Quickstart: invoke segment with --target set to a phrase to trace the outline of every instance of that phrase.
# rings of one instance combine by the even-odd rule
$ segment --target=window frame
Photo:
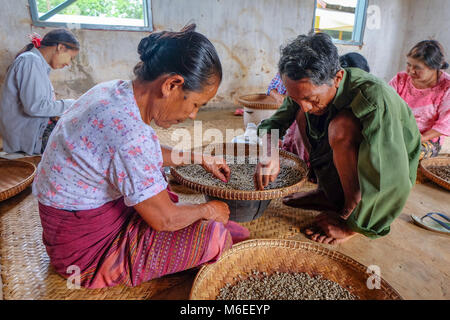
[[[64,27],[72,29],[75,26],[82,29],[106,30],[125,31],[153,31],[152,15],[151,6],[151,0],[143,0],[144,22],[145,26],[135,26],[113,25],[94,24],[74,23],[53,22],[40,20],[39,17],[36,0],[28,0],[30,12],[32,19],[32,25],[39,27]],[[63,10],[64,8],[60,9]]]
[[[349,40],[341,40],[333,38],[332,39],[334,43],[339,44],[349,45],[362,46],[363,45],[363,41],[366,24],[368,4],[369,0],[357,0],[357,4],[355,10],[355,14],[354,29],[352,33],[352,40],[348,41]],[[317,5],[317,0],[314,0],[314,11],[312,28],[316,34],[315,26]]]

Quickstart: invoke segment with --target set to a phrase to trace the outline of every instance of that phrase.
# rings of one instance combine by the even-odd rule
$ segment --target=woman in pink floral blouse
[[[445,71],[449,66],[445,59],[442,47],[438,41],[432,40],[425,40],[418,43],[411,49],[407,55],[406,71],[399,72],[389,83],[408,104],[412,110],[422,137],[422,151],[421,158],[437,156],[441,148],[444,136],[450,135],[450,75]]]
[[[189,118],[194,119],[200,107],[206,104],[216,93],[222,78],[221,63],[214,47],[206,37],[194,31],[196,25],[189,25],[179,32],[158,31],[142,39],[138,47],[141,62],[135,66],[135,80],[116,80],[96,85],[76,101],[57,123],[41,160],[33,186],[33,193],[39,201],[39,210],[43,231],[43,240],[52,265],[56,271],[64,277],[69,277],[73,271],[78,271],[80,286],[96,288],[119,285],[136,286],[145,281],[214,261],[234,243],[247,237],[248,230],[229,220],[229,208],[224,202],[216,201],[199,204],[178,204],[171,201],[161,167],[197,162],[217,178],[225,181],[229,179],[230,169],[221,159],[196,153],[184,153],[160,145],[158,137],[150,124],[153,120],[158,127],[168,128]]]

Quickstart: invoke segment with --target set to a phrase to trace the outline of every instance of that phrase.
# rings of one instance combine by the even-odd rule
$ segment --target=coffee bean
[[[252,269],[251,276],[245,279],[239,275],[240,280],[233,285],[228,283],[221,289],[216,299],[221,300],[355,300],[359,299],[337,283],[324,278],[320,275],[313,277],[306,273],[296,273],[276,272],[268,276],[266,272],[260,272]]]

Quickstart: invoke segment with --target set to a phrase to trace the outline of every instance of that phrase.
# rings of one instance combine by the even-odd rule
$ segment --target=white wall
[[[338,46],[340,54],[346,53],[352,51],[356,51],[366,57],[373,74],[388,81],[397,73],[399,59],[407,29],[408,21],[407,22],[410,0],[396,0],[392,1],[386,0],[369,0],[369,6],[377,6],[380,10],[380,15],[379,28],[365,28],[363,43],[362,47],[348,46],[342,45]],[[378,17],[368,17],[368,19],[376,18]],[[368,23],[368,27],[374,24]]]
[[[192,21],[197,24],[199,32],[203,33],[213,42],[222,60],[224,75],[222,84],[214,101],[223,103],[232,102],[241,94],[265,90],[272,77],[276,72],[280,46],[299,34],[308,32],[312,26],[314,7],[314,0],[152,0],[153,23],[156,30],[168,29],[178,30],[187,23]],[[435,37],[448,48],[449,12],[448,0],[369,0],[369,4],[379,6],[381,13],[381,28],[373,30],[366,28],[363,47],[338,45],[340,54],[356,50],[366,57],[374,74],[384,79],[388,80],[403,68],[405,54],[408,48],[418,41],[429,36]],[[96,83],[119,78],[126,79],[132,77],[132,69],[139,59],[136,50],[139,40],[147,34],[139,32],[86,30],[74,30],[80,41],[82,49],[73,66],[67,69],[52,71],[51,78],[58,96],[65,97],[77,97]],[[7,68],[12,61],[16,52],[27,43],[27,34],[35,31],[43,35],[50,29],[32,27],[28,7],[28,0],[0,0],[0,40],[2,44],[0,51],[0,83],[2,82]]]
[[[421,0],[410,0],[410,8],[407,19],[408,23],[402,48],[399,65],[400,70],[404,70],[406,62],[406,55],[411,48],[419,41],[433,39],[439,41],[442,45],[446,54],[446,59],[450,64],[450,0],[429,0],[425,1]]]
[[[308,0],[232,0],[190,1],[201,5],[186,5],[184,0],[164,0],[162,1],[153,1],[152,8],[156,29],[179,29],[191,19],[198,24],[198,31],[204,33],[214,44],[222,61],[224,72],[224,78],[218,93],[218,98],[230,99],[244,93],[264,90],[276,72],[276,68],[279,57],[279,48],[281,44],[301,33],[307,33],[312,27],[314,7],[314,1]],[[170,8],[178,8],[174,10],[167,10]]]

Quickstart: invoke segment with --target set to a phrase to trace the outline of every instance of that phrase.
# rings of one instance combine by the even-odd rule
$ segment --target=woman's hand
[[[285,96],[279,93],[278,92],[278,91],[274,89],[270,91],[270,96],[271,96],[275,99],[277,103],[282,104],[285,98]]]
[[[231,171],[228,165],[226,164],[224,159],[220,157],[218,157],[203,155],[202,158],[202,162],[201,164],[204,169],[212,174],[217,178],[224,182],[228,182],[230,177]]]
[[[279,158],[277,157],[272,157],[258,162],[254,176],[254,184],[256,190],[262,190],[271,182],[275,181],[280,171]]]
[[[230,213],[229,208],[227,204],[221,201],[214,200],[206,203],[205,205],[208,206],[208,219],[214,220],[221,223],[225,224],[228,222]]]
[[[255,172],[254,177],[254,185],[256,190],[262,190],[271,182],[275,181],[280,171],[279,155],[278,150],[277,144],[279,144],[279,139],[275,140],[270,134],[266,134],[261,138],[262,142],[262,154],[258,161]]]
[[[184,228],[201,219],[214,220],[226,224],[229,218],[229,209],[226,203],[219,201],[212,201],[200,204],[188,204],[190,203],[179,204],[173,203],[170,199],[167,190],[163,190],[162,192],[143,201],[134,206],[134,207],[139,214],[150,227],[157,231],[176,231]]]
[[[430,129],[430,130],[421,134],[421,142],[422,142],[428,141],[439,137],[443,134],[433,129]]]

